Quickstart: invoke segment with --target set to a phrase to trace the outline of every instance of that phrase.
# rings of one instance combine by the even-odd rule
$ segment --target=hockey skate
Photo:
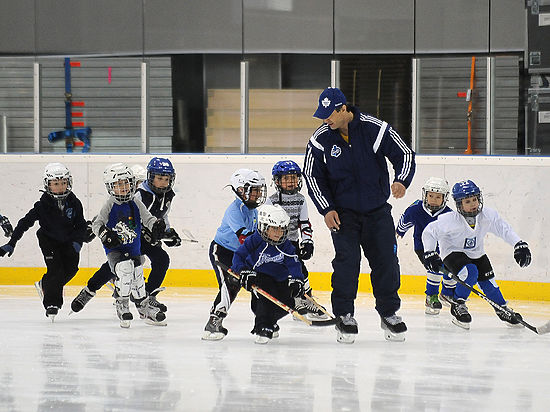
[[[329,316],[319,307],[315,304],[312,300],[308,299],[304,296],[303,298],[295,298],[295,310],[301,315],[305,316],[309,320],[328,320]],[[293,319],[298,320],[297,317]]]
[[[220,315],[215,313],[216,314],[211,314],[209,320],[206,325],[204,331],[202,338],[202,340],[210,340],[214,341],[223,339],[227,334],[228,330],[222,326],[223,319]]]
[[[337,324],[335,326],[337,333],[337,342],[342,343],[350,344],[354,343],[356,337],[358,333],[358,325],[356,321],[350,312],[344,316],[339,316],[340,322]]]
[[[279,338],[279,334],[280,328],[278,324],[274,324],[273,329],[273,333],[272,338],[274,339]]]
[[[520,323],[518,319],[522,319],[521,315],[519,313],[515,313],[515,316],[512,316],[510,313],[494,308],[496,315],[504,322],[505,322],[508,327],[515,328],[522,328],[525,326]],[[501,305],[505,308],[512,310],[511,308],[510,308],[506,305]]]
[[[129,297],[118,297],[115,302],[116,312],[117,310],[117,315],[120,321],[120,326],[123,328],[130,328],[130,323],[133,318],[133,316],[129,308]]]
[[[152,291],[149,295],[149,304],[150,306],[158,308],[161,312],[167,312],[167,306],[164,304],[158,301],[156,297],[158,293],[159,293],[165,290],[165,287],[161,287]]]
[[[159,308],[152,305],[151,302],[151,296],[142,299],[139,303],[136,301],[137,310],[143,320],[144,319],[146,324],[157,326],[166,326],[166,316]]]
[[[439,296],[439,300],[442,305],[443,306],[450,307],[453,301],[453,297],[449,295],[445,295],[441,293]]]
[[[390,316],[385,317],[381,316],[381,327],[383,330],[385,339],[389,341],[394,341],[401,342],[405,341],[405,332],[407,331],[407,327],[400,316],[394,314]]]
[[[464,329],[469,330],[470,328],[470,324],[472,319],[467,307],[464,299],[459,299],[452,301],[451,306],[452,323]]]
[[[46,315],[51,321],[53,324],[55,316],[58,314],[59,310],[60,309],[56,306],[48,306],[46,309]]]
[[[439,314],[441,309],[442,309],[442,305],[438,298],[438,297],[437,293],[433,295],[427,295],[426,297],[425,304],[426,308],[425,309],[425,313],[431,315],[437,315]]]
[[[86,285],[73,300],[71,303],[71,311],[76,313],[82,310],[87,303],[96,295],[96,292],[92,292]]]
[[[263,328],[255,333],[257,336],[255,342],[257,344],[267,344],[274,336],[274,330],[270,328]]]
[[[41,300],[42,302],[44,298],[44,295],[42,285],[42,280],[35,282],[34,284],[37,291]]]

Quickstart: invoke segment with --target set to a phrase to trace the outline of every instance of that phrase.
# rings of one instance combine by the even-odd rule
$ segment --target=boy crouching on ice
[[[303,276],[300,263],[291,242],[287,239],[290,219],[286,212],[278,205],[264,205],[258,209],[258,231],[247,238],[234,254],[232,267],[233,273],[239,273],[242,287],[252,292],[252,286],[256,285],[288,306],[293,307],[295,298],[303,296],[304,292]],[[252,293],[251,307],[256,316],[252,333],[257,335],[255,343],[264,344],[279,336],[279,328],[277,321],[287,315],[286,311],[280,308],[263,296]]]

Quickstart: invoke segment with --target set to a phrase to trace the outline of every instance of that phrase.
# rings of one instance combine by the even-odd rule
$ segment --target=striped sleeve
[[[397,234],[402,237],[405,235],[408,230],[414,226],[414,224],[411,218],[412,218],[411,214],[411,209],[409,206],[401,216],[398,223],[396,230]]]
[[[318,135],[327,129],[326,124],[318,129],[311,138],[307,146],[303,171],[304,176],[310,197],[321,215],[325,215],[329,211],[334,209],[333,202],[327,179],[328,174],[325,159],[324,148],[317,140]]]
[[[392,164],[394,169],[395,175],[394,181],[401,182],[404,186],[408,188],[411,182],[415,172],[415,154],[411,148],[409,148],[396,131],[390,126],[382,124],[381,128],[386,127],[384,134],[380,139],[379,148],[382,154],[388,158]]]

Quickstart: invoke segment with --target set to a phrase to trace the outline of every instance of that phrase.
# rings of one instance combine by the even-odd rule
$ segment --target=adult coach
[[[354,318],[354,301],[357,294],[362,248],[371,268],[371,282],[376,303],[375,307],[381,318],[381,325],[386,339],[401,341],[405,339],[406,325],[396,313],[400,306],[398,291],[400,284],[400,271],[398,263],[395,230],[390,206],[387,202],[390,194],[390,181],[386,158],[392,163],[396,175],[391,186],[391,193],[396,198],[403,197],[413,177],[415,170],[414,152],[405,144],[398,134],[390,125],[347,104],[344,94],[337,88],[329,87],[320,94],[318,107],[313,116],[323,120],[323,125],[318,128],[310,139],[306,150],[304,174],[310,196],[331,232],[335,253],[333,264],[331,301],[334,315],[340,317],[342,322],[337,326],[337,340],[342,343],[353,343],[358,332],[357,322]]]

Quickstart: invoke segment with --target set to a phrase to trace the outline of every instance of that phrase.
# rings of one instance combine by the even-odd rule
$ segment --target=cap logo
[[[326,108],[330,106],[331,102],[326,96],[321,102],[323,106],[324,107]]]

